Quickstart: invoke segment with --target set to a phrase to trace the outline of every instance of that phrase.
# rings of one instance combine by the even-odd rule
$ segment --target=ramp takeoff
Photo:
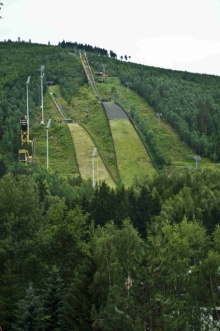
[[[91,84],[93,90],[96,96],[101,100],[102,98],[96,87],[96,85],[95,80],[90,67],[88,61],[88,60],[85,53],[83,54],[85,55],[80,54],[80,56],[84,70],[88,80],[89,84]]]

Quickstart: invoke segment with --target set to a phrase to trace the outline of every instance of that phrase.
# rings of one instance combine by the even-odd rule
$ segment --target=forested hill
[[[30,82],[29,95],[30,123],[32,124],[36,115],[37,111],[39,112],[41,101],[40,69],[42,64],[46,67],[43,83],[44,92],[47,88],[47,82],[53,82],[53,84],[59,84],[62,95],[68,100],[78,89],[86,81],[82,66],[79,58],[72,53],[71,57],[67,50],[57,47],[19,42],[4,42],[0,44],[0,92],[1,96],[0,103],[0,142],[1,168],[0,172],[4,172],[5,167],[12,166],[14,159],[17,164],[17,154],[21,144],[20,137],[20,120],[27,112],[26,87],[26,83],[29,76],[31,76]]]
[[[179,134],[182,140],[193,149],[195,154],[208,158],[217,163],[220,159],[220,77],[168,70],[146,66],[118,60],[107,55],[105,50],[98,48],[94,48],[87,46],[90,51],[87,55],[90,63],[94,70],[106,71],[109,76],[119,77],[122,83],[132,89],[147,101],[162,118],[169,123]],[[36,110],[39,109],[40,101],[40,68],[42,64],[46,67],[44,83],[44,90],[46,90],[48,80],[59,85],[60,92],[67,102],[71,103],[71,98],[86,81],[82,66],[79,57],[79,51],[84,52],[85,45],[74,43],[62,43],[57,47],[20,42],[1,42],[0,55],[1,72],[0,79],[1,92],[0,109],[0,148],[2,164],[8,161],[6,155],[16,159],[19,142],[18,138],[20,119],[26,112],[26,97],[25,84],[27,77],[31,75],[31,87],[29,95],[31,112],[30,122],[34,119]],[[162,165],[168,163],[161,148],[157,143],[157,137],[152,137],[152,132],[147,125],[147,121],[143,121],[137,111],[131,109],[130,114],[135,120],[152,151],[157,150],[159,161]],[[119,95],[113,89],[112,96],[115,101],[119,101]]]
[[[59,99],[66,107],[67,113],[71,109],[79,123],[87,124],[93,134],[99,133],[99,144],[103,139],[109,158],[108,163],[115,167],[115,156],[108,124],[100,104],[87,82],[78,54],[62,47],[58,47],[24,43],[0,42],[0,330],[5,331],[136,331],[219,330],[220,324],[219,314],[220,300],[219,290],[220,274],[220,173],[217,162],[213,167],[194,168],[186,166],[168,173],[164,169],[155,174],[137,179],[128,187],[119,182],[111,188],[103,181],[94,187],[90,179],[84,181],[77,172],[66,175],[37,163],[25,165],[18,161],[17,154],[20,147],[20,120],[26,113],[26,79],[31,76],[29,95],[31,133],[38,134],[38,155],[45,160],[46,125],[40,125],[41,109],[40,66],[45,65],[44,88],[46,118],[53,114],[50,130],[50,152],[57,161],[59,151],[65,168],[69,153],[74,163],[74,149],[66,123],[62,122],[50,94],[53,87],[60,94]],[[146,113],[141,113],[143,108],[151,111],[151,120],[159,130],[163,123],[158,124],[155,112],[161,113],[180,133],[184,141],[190,144],[198,154],[210,155],[214,160],[219,160],[219,122],[220,110],[219,77],[178,72],[144,66],[96,55],[92,53],[87,54],[93,69],[99,71],[104,69],[111,78],[100,84],[102,92],[111,90],[112,98],[120,103],[123,95],[135,103],[139,98],[133,89],[143,97],[137,107],[131,107],[129,112],[132,120],[145,138],[156,141],[150,132],[151,124],[140,121]],[[114,77],[120,77],[122,84]],[[89,99],[90,109],[86,109]],[[166,140],[170,138],[166,130]]]

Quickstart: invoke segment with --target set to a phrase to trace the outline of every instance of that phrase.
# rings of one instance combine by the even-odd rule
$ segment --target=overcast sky
[[[88,44],[114,51],[118,57],[126,55],[131,57],[132,62],[159,67],[202,73],[208,73],[220,76],[220,0],[108,0],[59,0],[1,0],[4,5],[1,11],[2,20],[0,20],[0,41],[8,40],[17,41],[19,36],[21,40],[39,43],[56,45],[62,40]]]

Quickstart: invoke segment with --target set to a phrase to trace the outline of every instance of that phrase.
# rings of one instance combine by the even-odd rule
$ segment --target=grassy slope
[[[112,131],[112,135],[114,140],[115,148],[117,156],[118,167],[121,180],[126,186],[130,186],[135,179],[139,179],[144,176],[155,174],[156,172],[152,164],[150,159],[147,154],[145,148],[129,120],[125,119],[121,119],[119,120],[110,120],[110,126]]]
[[[83,179],[87,179],[92,177],[92,160],[91,156],[95,146],[88,133],[84,129],[83,127],[76,123],[69,123],[68,126],[73,139],[74,144],[76,152],[77,160],[80,172],[80,174]],[[96,157],[94,158],[95,180],[98,184],[101,181],[105,181],[110,187],[114,187],[115,185],[106,168],[99,154],[99,152],[97,149]]]
[[[77,94],[73,96],[70,105],[67,104],[65,100],[61,97],[59,97],[59,101],[68,116],[78,123],[82,124],[90,134],[96,146],[101,154],[104,161],[107,167],[115,181],[119,180],[117,169],[116,158],[112,139],[108,122],[104,111],[102,106],[95,97],[91,87],[87,84],[80,88]],[[58,87],[53,87],[53,91],[59,96],[59,92]]]
[[[84,123],[83,119],[86,112],[79,113],[79,117],[75,118],[72,113],[73,108],[66,103],[65,100],[60,97],[59,88],[56,86],[48,90],[44,99],[44,112],[45,126],[39,125],[41,121],[41,109],[39,111],[32,129],[31,135],[36,138],[36,148],[37,164],[46,168],[46,125],[49,119],[52,118],[51,125],[49,131],[49,167],[54,170],[60,173],[64,176],[77,175],[81,174],[84,179],[92,178],[91,155],[95,146],[89,135],[87,133],[80,125],[78,129],[70,124],[68,126],[64,123],[60,123],[63,118],[59,113],[52,100],[50,93],[55,92],[66,113],[71,114],[74,119]],[[100,156],[96,159],[95,170],[95,174],[97,181],[101,181],[105,180],[108,185],[112,187],[115,185],[114,182],[108,173]],[[81,168],[79,173],[78,166]],[[103,117],[106,122],[105,115]],[[82,122],[80,119],[82,116]],[[80,135],[82,139],[79,139]]]
[[[51,124],[49,130],[49,168],[60,173],[64,176],[75,175],[79,175],[76,159],[75,152],[72,139],[67,126],[65,123],[60,124],[59,122],[62,118],[56,108],[50,96],[50,91],[48,90],[44,98],[44,114],[45,124],[40,126],[41,118],[41,109],[37,114],[30,132],[32,137],[36,138],[36,150],[37,164],[43,167],[46,167],[46,125],[49,119],[52,118]]]
[[[160,123],[154,109],[148,105],[148,103],[142,98],[138,96],[135,92],[130,89],[129,90],[124,86],[120,83],[119,79],[113,77],[108,79],[108,83],[98,85],[98,88],[101,94],[105,94],[107,96],[111,95],[112,89],[115,89],[119,96],[117,101],[125,110],[129,115],[130,107],[134,108],[139,117],[143,121],[147,121],[148,123],[149,130],[153,131],[157,136],[161,149],[172,166],[195,166],[195,162],[193,158],[195,154],[192,149],[183,142],[180,138],[176,131],[167,123],[161,118]],[[200,166],[215,166],[210,160],[206,158],[202,158],[200,162]]]
[[[115,174],[117,170],[111,166],[116,166],[116,158],[113,143],[108,124],[103,108],[94,97],[93,93],[90,86],[83,86],[80,90],[72,99],[71,106],[65,105],[65,101],[59,98],[60,102],[63,106],[67,115],[71,117],[76,121],[83,124],[91,134],[107,164],[109,169],[111,169],[111,173]],[[113,124],[114,121],[110,121],[110,124],[113,135],[116,152],[119,171],[121,181],[127,185],[131,185],[135,178],[139,178],[144,175],[155,173],[155,171],[144,148],[135,131],[129,121],[126,120],[126,124],[119,121]],[[84,164],[86,164],[88,155],[92,153],[93,148],[90,143],[90,151],[84,152],[84,145],[89,143],[82,140],[85,143],[75,145],[77,155],[84,155]],[[106,91],[102,91],[103,96],[109,97],[107,96]],[[57,88],[53,88],[55,93],[59,94]],[[91,166],[89,166],[87,171],[91,174]],[[102,87],[102,84],[97,84],[98,88]],[[114,176],[117,181],[118,177]],[[112,159],[114,162],[112,165]]]
[[[177,134],[162,118],[159,124],[158,119],[154,110],[140,97],[137,94],[123,86],[117,78],[110,78],[103,84],[97,84],[98,89],[103,97],[108,98],[114,89],[120,97],[118,101],[129,114],[130,106],[135,108],[136,112],[143,121],[148,121],[149,129],[155,132],[160,143],[160,147],[170,161],[172,166],[195,166],[194,153],[189,147],[182,142]],[[60,95],[58,86],[52,87],[52,91],[56,93],[60,102],[64,109],[67,115],[83,125],[89,132],[96,146],[102,155],[108,168],[113,176],[114,180],[119,181],[115,152],[109,125],[102,106],[95,97],[90,86],[86,85],[80,88],[76,95],[73,96],[69,105]],[[49,163],[50,167],[65,176],[79,174],[75,151],[72,139],[67,125],[58,123],[62,118],[59,114],[50,96],[51,90],[48,90],[44,99],[44,105],[45,123],[52,117],[51,126],[49,130]],[[39,126],[41,119],[41,111],[40,109],[31,130],[31,137],[36,137],[36,152],[38,165],[46,166],[46,131],[45,127]],[[129,183],[137,174],[132,166],[128,172],[128,166],[120,166],[120,173],[123,182]],[[202,159],[198,166],[214,166],[208,159]],[[123,155],[119,158],[123,160]],[[116,148],[122,148],[117,145]],[[120,123],[116,124],[120,127]],[[131,161],[131,154],[129,158]]]

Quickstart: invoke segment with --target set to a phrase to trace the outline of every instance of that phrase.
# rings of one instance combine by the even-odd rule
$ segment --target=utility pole
[[[162,117],[162,113],[158,112],[157,113],[156,115],[158,116],[158,126],[160,123],[160,117]]]
[[[46,143],[47,149],[47,171],[49,167],[49,150],[48,137],[48,133],[51,122],[51,119],[48,120],[50,121],[48,121],[46,129],[47,136],[46,140],[47,139]]]
[[[42,64],[40,69],[41,73],[41,76],[40,74],[41,82],[41,101],[42,117],[41,124],[44,124],[44,113],[43,98],[43,84],[44,70],[45,66],[43,65]]]
[[[27,98],[27,128],[28,136],[27,138],[29,142],[29,102],[28,89],[30,81],[31,76],[28,76],[27,82],[26,82]]]
[[[103,70],[103,76],[102,74],[103,78],[102,81],[104,84],[105,71],[106,64],[102,64]]]
[[[198,165],[198,161],[202,160],[201,159],[201,157],[197,155],[196,154],[193,158],[195,159],[196,163],[196,170],[197,172]]]

